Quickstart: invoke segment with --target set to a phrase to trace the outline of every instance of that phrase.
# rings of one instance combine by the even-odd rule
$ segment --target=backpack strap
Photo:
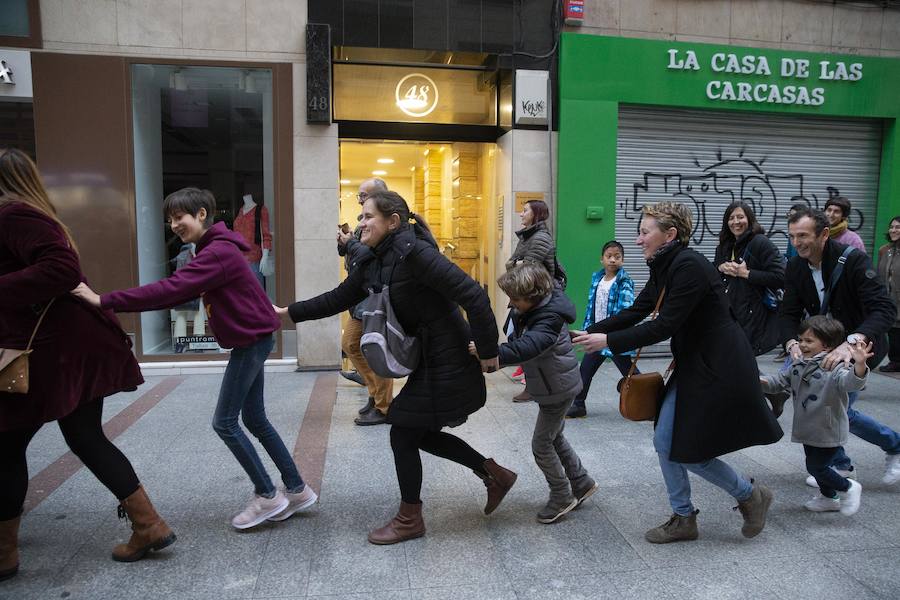
[[[840,257],[839,257],[834,271],[832,274],[828,290],[825,292],[820,310],[820,315],[827,315],[831,296],[843,272],[845,264],[849,256],[855,249],[853,246],[847,246]]]
[[[53,297],[47,304],[41,313],[26,347],[26,352],[31,350],[32,344],[38,330],[48,310],[55,300]]]

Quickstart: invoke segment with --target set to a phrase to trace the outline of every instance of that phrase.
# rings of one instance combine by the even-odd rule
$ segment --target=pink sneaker
[[[289,502],[282,491],[278,490],[273,498],[269,499],[255,494],[253,498],[244,510],[233,517],[231,523],[234,528],[244,530],[258,525],[270,517],[279,514],[289,506]]]
[[[317,501],[318,497],[308,484],[300,493],[293,493],[285,492],[284,494],[289,501],[287,507],[282,511],[273,516],[268,517],[269,521],[279,522],[287,519],[297,512],[310,507]]]

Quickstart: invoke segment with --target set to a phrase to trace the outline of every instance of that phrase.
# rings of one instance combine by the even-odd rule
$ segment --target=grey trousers
[[[566,413],[574,401],[574,396],[560,403],[551,405],[540,404],[532,440],[532,449],[536,464],[542,471],[549,485],[551,500],[571,500],[573,496],[572,487],[578,485],[578,481],[588,475],[579,457],[563,435]]]

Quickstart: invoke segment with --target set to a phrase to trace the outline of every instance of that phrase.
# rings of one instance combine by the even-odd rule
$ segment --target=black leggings
[[[59,427],[69,448],[97,478],[105,486],[120,500],[125,499],[138,489],[139,481],[128,459],[108,439],[102,429],[102,412],[103,402],[102,398],[93,402],[82,404],[67,416],[58,420]],[[41,426],[30,429],[0,432],[0,521],[12,519],[21,514],[28,487],[28,475],[26,451],[28,445]]]
[[[395,464],[402,501],[411,504],[419,504],[422,481],[422,467],[419,449],[423,450],[433,455],[447,459],[467,467],[481,475],[487,475],[484,466],[485,458],[460,438],[448,433],[417,428],[410,428],[393,425],[390,432],[391,445],[394,455]]]

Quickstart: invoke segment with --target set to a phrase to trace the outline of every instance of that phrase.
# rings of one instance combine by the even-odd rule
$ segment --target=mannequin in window
[[[201,299],[197,298],[189,301],[170,310],[170,317],[174,324],[173,333],[174,338],[187,337],[187,322],[192,321],[192,335],[197,336],[205,336],[205,328],[206,316],[204,307]],[[189,264],[195,255],[195,243],[182,244],[178,255],[170,261],[177,270]],[[175,343],[175,353],[182,353],[186,348],[185,344]]]
[[[244,194],[243,199],[243,205],[234,219],[233,227],[234,231],[242,235],[251,248],[243,254],[260,283],[265,289],[265,282],[264,277],[260,270],[261,263],[266,263],[272,247],[272,237],[269,227],[269,218],[268,211],[264,204],[258,204],[251,194]]]

